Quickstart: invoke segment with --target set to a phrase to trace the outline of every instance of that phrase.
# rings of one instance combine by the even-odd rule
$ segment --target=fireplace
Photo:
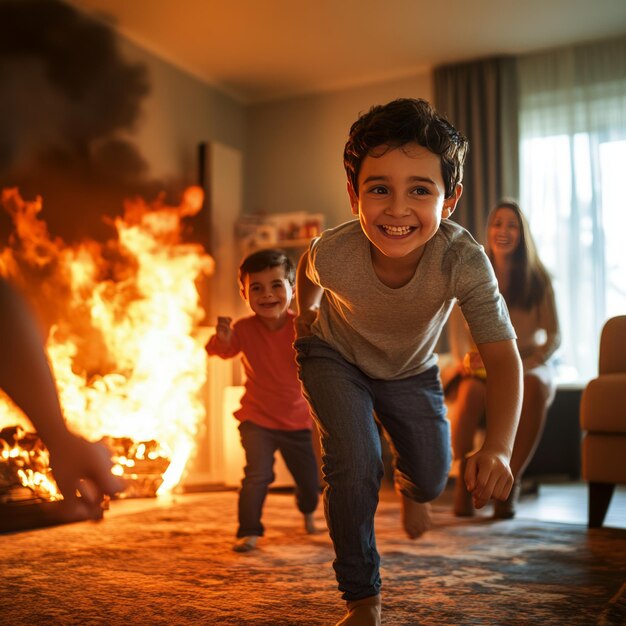
[[[14,232],[0,254],[0,271],[26,295],[43,326],[47,352],[69,428],[88,439],[102,441],[112,453],[115,472],[124,479],[124,497],[153,496],[178,485],[201,437],[205,436],[207,371],[204,345],[208,336],[196,283],[213,272],[213,260],[201,245],[183,241],[184,218],[195,214],[202,205],[203,191],[197,187],[188,188],[177,206],[168,206],[161,199],[150,204],[137,199],[127,201],[123,216],[112,220],[118,237],[104,242],[85,240],[71,246],[50,234],[44,221],[39,217],[44,200],[24,201],[16,189],[3,190],[2,204],[13,220]],[[45,447],[32,430],[32,426],[6,396],[1,396],[0,407],[0,504],[34,501],[52,503],[61,499],[50,473]]]

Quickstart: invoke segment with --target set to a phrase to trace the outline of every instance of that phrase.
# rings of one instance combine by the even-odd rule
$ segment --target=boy
[[[424,100],[400,99],[372,109],[353,123],[343,156],[352,211],[359,218],[326,231],[313,241],[299,263],[296,291],[300,314],[296,320],[296,355],[303,389],[318,424],[322,440],[326,519],[336,554],[334,570],[349,612],[337,625],[379,625],[381,617],[379,558],[375,543],[374,520],[383,468],[375,415],[385,431],[393,456],[395,489],[401,494],[404,527],[411,537],[419,536],[429,525],[424,503],[438,497],[446,483],[451,460],[449,431],[434,347],[454,301],[459,301],[487,370],[487,433],[482,449],[468,459],[464,478],[479,509],[491,498],[505,500],[513,484],[509,461],[520,409],[521,367],[508,314],[487,256],[465,229],[448,220],[462,194],[462,169],[468,142]]]
[[[235,417],[240,421],[239,430],[246,461],[238,505],[239,525],[233,551],[244,552],[254,549],[258,539],[265,532],[261,520],[262,508],[270,485],[274,479],[273,467],[275,450],[279,450],[296,484],[296,503],[304,517],[305,531],[315,533],[313,515],[318,503],[320,487],[317,462],[312,445],[312,421],[308,405],[303,397],[297,375],[293,346],[294,336],[294,314],[289,308],[292,299],[295,276],[295,267],[283,251],[270,249],[256,252],[245,258],[239,269],[240,293],[254,314],[239,320],[231,327],[231,318],[219,317],[215,335],[211,337],[206,347],[208,354],[228,359],[240,353],[245,375],[245,391]]]

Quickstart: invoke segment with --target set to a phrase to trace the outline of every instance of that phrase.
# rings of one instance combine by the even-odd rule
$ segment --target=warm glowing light
[[[185,192],[183,196],[183,205],[186,207],[184,211],[189,211],[189,214],[196,214],[202,207],[204,200],[204,190],[198,186],[190,186]]]
[[[160,491],[171,489],[181,480],[186,464],[193,452],[205,411],[202,392],[206,379],[206,355],[197,331],[204,316],[195,283],[201,275],[213,272],[213,262],[201,246],[181,241],[182,219],[201,210],[204,192],[194,186],[185,192],[181,206],[171,207],[159,202],[149,205],[139,199],[127,202],[123,216],[113,220],[118,239],[104,243],[88,241],[72,247],[50,236],[44,222],[39,219],[42,201],[24,202],[16,190],[4,190],[2,202],[14,219],[15,229],[12,245],[0,252],[0,273],[24,282],[23,275],[46,276],[48,293],[55,293],[55,307],[63,312],[50,328],[46,346],[67,421],[73,430],[94,441],[104,437],[129,438],[138,442],[158,441],[159,451],[138,445],[135,459],[153,460],[165,453],[170,461]],[[27,424],[14,406],[0,398],[0,426]],[[116,458],[116,473],[132,467],[136,461]]]
[[[50,473],[49,454],[37,436],[17,426],[0,430],[0,497],[0,503],[11,500],[26,501],[45,500],[50,501],[63,499]]]

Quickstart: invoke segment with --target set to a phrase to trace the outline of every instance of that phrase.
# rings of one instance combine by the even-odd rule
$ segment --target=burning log
[[[104,437],[101,441],[110,450],[114,464],[113,473],[122,479],[125,487],[117,497],[122,498],[132,498],[155,497],[159,488],[163,482],[163,475],[170,464],[170,460],[158,442],[154,440],[138,442],[134,442],[130,437]]]
[[[72,503],[64,501],[53,478],[48,449],[36,433],[26,431],[20,426],[12,426],[0,429],[0,532],[11,532],[80,521],[94,519],[94,508],[86,505],[79,499]],[[108,506],[108,499],[101,504],[98,520],[102,518],[103,512]]]
[[[62,499],[51,472],[48,450],[36,433],[25,431],[21,426],[13,426],[0,429],[0,503],[17,502],[48,502]]]
[[[63,499],[54,480],[48,451],[43,442],[36,433],[27,431],[19,425],[0,429],[0,504],[36,502],[50,502],[59,501]],[[163,482],[163,476],[170,464],[170,460],[158,442],[154,440],[136,442],[128,437],[105,437],[100,440],[110,451],[113,464],[113,473],[120,477],[124,484],[124,489],[117,497],[124,498],[155,497],[159,488]]]

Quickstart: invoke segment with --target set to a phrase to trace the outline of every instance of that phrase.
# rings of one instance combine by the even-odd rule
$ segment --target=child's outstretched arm
[[[235,344],[232,326],[232,318],[223,316],[218,316],[215,334],[211,336],[205,348],[209,356],[218,356],[224,359],[233,358],[239,351],[239,347]]]
[[[317,317],[320,302],[324,291],[317,285],[310,280],[306,274],[306,269],[308,262],[308,251],[305,251],[301,257],[297,267],[295,292],[298,309],[298,314],[294,321],[296,337],[300,337],[311,335],[311,326]]]
[[[477,345],[487,373],[486,382],[486,409],[487,423],[485,440],[479,451],[467,459],[465,478],[468,489],[472,494],[474,504],[476,508],[481,508],[492,498],[503,500],[507,498],[513,483],[513,478],[509,464],[520,414],[523,388],[522,367],[515,340],[504,340]]]

